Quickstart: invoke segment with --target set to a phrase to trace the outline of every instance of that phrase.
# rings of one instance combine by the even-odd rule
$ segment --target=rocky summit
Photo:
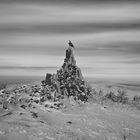
[[[9,85],[5,88],[0,91],[0,140],[140,140],[140,111],[136,109],[132,104],[140,108],[140,101],[136,95],[132,103],[128,99],[124,90],[124,86],[115,84],[111,86],[103,82],[99,83],[95,82],[93,87],[95,88],[93,89],[89,86],[82,75],[80,68],[77,66],[76,61],[74,55],[74,45],[69,41],[69,46],[66,52],[64,62],[61,68],[54,74],[47,73],[46,76],[42,82],[35,82],[28,84]],[[129,91],[128,88],[125,90]],[[107,93],[106,95],[103,93]]]
[[[90,87],[84,79],[82,75],[81,70],[76,64],[76,61],[74,55],[74,48],[69,45],[68,49],[66,49],[66,53],[63,65],[62,66],[57,72],[58,73],[54,74],[47,73],[44,81],[42,81],[43,91],[46,95],[48,99],[52,98],[55,102],[55,100],[59,100],[61,97],[62,99],[65,97],[71,98],[76,101],[79,101],[86,102],[91,92],[91,88]]]
[[[63,65],[61,67],[59,70],[57,70],[56,74],[52,74],[48,73],[46,74],[46,78],[41,83],[25,85],[22,84],[18,85],[6,86],[8,87],[0,91],[0,102],[2,105],[3,109],[9,109],[10,106],[14,104],[14,105],[22,107],[24,109],[32,107],[34,103],[45,106],[45,107],[49,108],[60,109],[63,103],[62,102],[63,99],[67,99],[69,100],[71,104],[78,103],[83,103],[87,101],[90,95],[92,90],[83,77],[80,68],[76,65],[76,61],[75,59],[72,45],[69,42],[69,46],[66,50],[66,53]]]

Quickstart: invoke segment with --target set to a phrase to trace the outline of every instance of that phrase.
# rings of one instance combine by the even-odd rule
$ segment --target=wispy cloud
[[[129,1],[125,0],[121,1],[108,1],[98,0],[90,1],[78,0],[75,5],[75,1],[70,1],[66,0],[65,3],[63,0],[59,3],[56,1],[52,2],[47,0],[47,1],[21,1],[11,0],[11,2],[7,1],[0,1],[0,70],[0,74],[6,74],[13,68],[18,69],[17,72],[21,73],[25,71],[19,70],[19,68],[26,69],[26,74],[28,73],[27,69],[36,69],[33,73],[37,72],[37,68],[42,69],[39,73],[43,72],[45,68],[56,68],[62,65],[67,46],[67,42],[70,38],[74,43],[76,47],[75,51],[77,63],[83,70],[85,75],[104,75],[117,75],[125,76],[138,77],[140,69],[140,39],[140,2],[136,1]],[[9,74],[15,74],[14,72]]]

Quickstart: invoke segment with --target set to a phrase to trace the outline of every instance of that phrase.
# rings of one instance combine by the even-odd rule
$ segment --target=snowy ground
[[[57,110],[53,108],[48,108],[38,104],[34,103],[34,107],[24,109],[18,106],[10,106],[10,110],[4,110],[0,109],[0,140],[140,140],[140,111],[127,105],[117,104],[118,103],[99,104],[95,101],[90,102],[83,104],[76,104],[74,105],[70,104],[68,100],[63,101],[65,106],[61,110]],[[92,83],[92,87],[98,90],[102,89],[104,94],[109,90],[114,90],[115,93],[119,88],[126,90],[130,98],[135,94],[139,94],[140,88],[137,84],[126,84],[118,82],[119,83],[109,82],[105,82],[97,81]]]
[[[108,106],[100,105],[96,103],[87,103],[83,105],[77,105],[73,106],[67,105],[67,107],[60,111],[52,109],[48,109],[36,104],[36,108],[28,109],[26,110],[18,107],[18,108],[11,107],[11,111],[0,111],[0,140],[140,140],[140,111],[135,110],[131,108],[123,107],[122,105],[114,106]]]

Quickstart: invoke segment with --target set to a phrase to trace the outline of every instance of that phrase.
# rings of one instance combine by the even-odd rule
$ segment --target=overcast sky
[[[44,72],[47,67],[56,69],[62,65],[65,54],[65,50],[68,46],[68,40],[72,40],[76,48],[74,53],[77,61],[77,65],[81,67],[85,76],[108,77],[122,77],[130,79],[140,79],[140,2],[136,0],[131,1],[129,0],[118,0],[114,1],[108,0],[65,0],[55,1],[47,0],[25,0],[24,2],[20,0],[1,0],[0,3],[0,75],[10,75],[25,74],[24,68],[32,68],[32,71],[26,69],[26,74],[30,75],[31,73],[40,75]],[[39,68],[40,72],[33,70]],[[45,68],[41,72],[41,67]]]

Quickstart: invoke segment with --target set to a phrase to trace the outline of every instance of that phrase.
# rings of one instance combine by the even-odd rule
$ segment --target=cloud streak
[[[82,68],[84,75],[93,76],[116,76],[132,78],[133,77],[138,78],[140,74],[140,39],[140,2],[130,2],[126,0],[113,2],[111,1],[90,1],[78,0],[77,4],[74,4],[75,1],[61,1],[63,4],[56,2],[46,1],[35,2],[31,1],[17,2],[15,0],[11,0],[11,3],[0,1],[0,51],[0,75],[5,75],[9,74],[14,75],[16,70],[18,75],[23,73],[28,75],[32,73],[35,74],[45,74],[45,68],[50,68],[55,69],[62,65],[68,40],[71,39],[76,47],[75,52],[77,63]]]
[[[106,32],[110,32],[126,30],[140,30],[140,22],[133,23],[133,22],[131,23],[66,23],[68,24],[63,23],[59,24],[61,23],[42,24],[30,24],[26,25],[22,24],[18,25],[2,25],[0,26],[0,30],[1,34],[21,34],[19,33],[26,34],[24,33],[29,34],[68,34],[66,33],[72,34],[93,33]]]

